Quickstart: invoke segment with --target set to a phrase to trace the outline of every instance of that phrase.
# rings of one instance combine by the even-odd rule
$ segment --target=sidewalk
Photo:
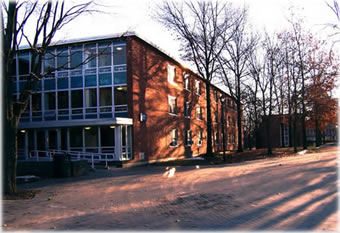
[[[237,164],[226,164],[207,166],[125,168],[110,170],[99,170],[87,176],[65,179],[51,179],[18,186],[24,189],[40,190],[35,198],[27,200],[3,200],[3,230],[162,230],[319,230],[336,231],[338,222],[337,205],[338,200],[337,189],[338,182],[337,171],[337,146],[324,148],[320,153],[312,153],[296,156],[249,161]]]

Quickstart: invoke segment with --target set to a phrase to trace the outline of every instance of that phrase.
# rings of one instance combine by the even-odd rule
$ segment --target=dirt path
[[[338,183],[337,170],[337,147],[327,147],[320,152],[290,157],[251,161],[238,164],[212,166],[167,168],[163,167],[145,167],[125,169],[99,170],[87,176],[77,178],[44,180],[36,183],[22,185],[21,188],[32,188],[42,190],[34,199],[28,200],[3,201],[3,230],[10,230],[156,230],[160,229],[173,230],[317,230],[337,231],[337,205],[337,187]]]

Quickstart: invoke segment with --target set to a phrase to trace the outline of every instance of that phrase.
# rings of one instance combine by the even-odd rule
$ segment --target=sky
[[[159,0],[96,0],[101,4],[106,6],[102,8],[107,14],[95,14],[82,17],[68,26],[63,32],[57,35],[57,39],[69,39],[90,37],[94,35],[102,35],[113,34],[128,31],[133,31],[144,38],[166,51],[170,55],[179,60],[179,49],[178,42],[174,40],[172,35],[152,17],[156,5],[163,2]],[[290,15],[289,10],[292,6],[297,13],[303,17],[306,27],[315,32],[318,36],[325,37],[331,33],[325,29],[325,23],[336,22],[336,17],[326,3],[326,0],[229,0],[236,6],[241,6],[246,5],[249,9],[249,21],[252,25],[254,29],[261,31],[265,29],[270,33],[276,32],[287,26],[287,19]],[[329,3],[333,0],[327,0]]]

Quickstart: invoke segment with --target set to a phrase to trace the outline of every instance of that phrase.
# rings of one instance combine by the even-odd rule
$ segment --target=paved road
[[[338,226],[337,204],[338,200],[337,187],[338,182],[337,171],[337,147],[325,147],[321,152],[289,157],[252,161],[236,164],[212,166],[167,168],[163,167],[146,167],[125,169],[99,170],[87,176],[75,178],[46,180],[31,184],[19,186],[23,188],[35,188],[41,191],[33,200],[3,201],[3,219],[4,229],[11,230],[113,230],[225,230],[319,230],[336,231]]]

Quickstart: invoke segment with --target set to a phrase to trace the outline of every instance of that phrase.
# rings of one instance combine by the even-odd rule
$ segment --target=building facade
[[[48,74],[36,86],[30,98],[29,105],[20,122],[18,135],[19,157],[27,159],[38,154],[42,156],[48,151],[61,151],[106,154],[114,155],[115,159],[129,163],[150,162],[185,157],[191,157],[206,153],[206,94],[211,94],[212,130],[214,151],[222,151],[222,132],[221,111],[224,111],[226,149],[231,150],[237,149],[237,115],[235,102],[232,98],[215,86],[211,85],[211,93],[205,93],[205,81],[196,74],[184,67],[175,60],[150,43],[135,35],[120,37],[106,37],[69,42],[53,46],[44,58],[42,72]],[[30,71],[30,55],[28,50],[22,50],[16,56],[16,66],[14,72],[14,98],[18,98],[18,94],[24,87]],[[220,96],[224,98],[223,107]]]

